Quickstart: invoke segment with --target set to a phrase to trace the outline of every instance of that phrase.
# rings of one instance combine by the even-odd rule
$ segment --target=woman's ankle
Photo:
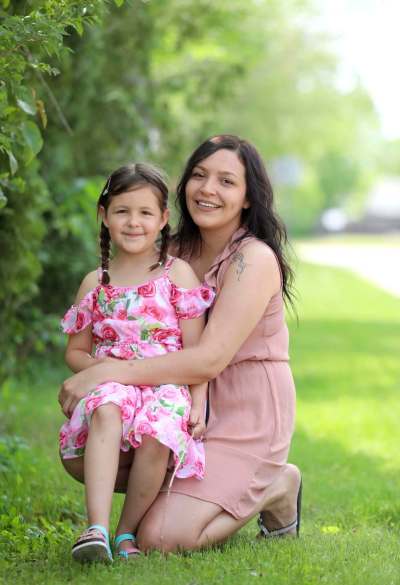
[[[299,470],[295,465],[288,464],[279,479],[279,484],[275,486],[275,493],[260,512],[263,522],[269,530],[274,530],[293,523],[297,515],[297,499],[301,482],[301,475]]]

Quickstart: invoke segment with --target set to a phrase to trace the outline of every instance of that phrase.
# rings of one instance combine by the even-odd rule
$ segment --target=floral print
[[[87,294],[78,305],[74,305],[68,310],[61,323],[63,331],[72,335],[91,325],[95,347],[95,358],[109,356],[121,359],[143,359],[182,349],[182,337],[178,320],[200,317],[210,306],[215,296],[213,290],[207,286],[188,289],[178,287],[169,279],[168,272],[174,258],[169,258],[162,276],[137,287],[117,287],[110,285],[99,285]],[[62,457],[67,459],[81,456],[84,452],[91,417],[95,409],[104,404],[111,403],[118,405],[121,412],[122,430],[121,451],[140,446],[143,434],[151,436],[170,448],[177,468],[177,477],[194,477],[201,479],[204,474],[204,450],[200,441],[194,441],[188,432],[188,424],[191,400],[187,386],[167,384],[156,387],[125,385],[114,382],[108,382],[100,385],[79,402],[70,419],[62,427],[60,433],[60,446]]]

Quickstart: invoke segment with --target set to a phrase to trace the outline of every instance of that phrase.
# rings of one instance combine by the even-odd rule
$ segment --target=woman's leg
[[[181,494],[173,493],[169,495],[162,493],[155,501],[139,526],[138,537],[138,544],[142,550],[156,549],[166,552],[181,550],[194,550],[222,542],[237,531],[249,521],[251,517],[238,520],[225,511],[218,505]],[[296,516],[296,504],[300,474],[296,466],[288,465],[268,488],[265,498],[255,513],[265,510],[273,511],[273,516],[280,526],[287,526]],[[270,529],[276,528],[268,525]]]

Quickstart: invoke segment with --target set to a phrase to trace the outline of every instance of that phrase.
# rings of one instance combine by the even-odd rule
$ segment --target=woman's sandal
[[[300,536],[299,535],[301,519],[302,492],[302,480],[301,480],[298,492],[297,499],[297,511],[296,518],[293,522],[286,526],[277,529],[269,530],[265,525],[262,517],[262,513],[259,514],[258,521],[258,525],[260,529],[259,537],[266,538],[282,537],[286,535],[293,534],[293,529],[296,529],[296,537]]]
[[[81,563],[90,562],[106,562],[111,563],[113,559],[109,543],[109,539],[108,532],[105,527],[96,524],[88,527],[79,537],[72,548],[72,555],[73,559]]]
[[[121,558],[127,560],[131,557],[135,558],[141,554],[141,552],[136,546],[132,546],[132,549],[128,551],[124,550],[118,550],[117,555]],[[132,541],[132,544],[136,542],[135,536],[131,533],[124,533],[115,537],[114,544],[114,548],[118,548],[121,543],[125,541]]]

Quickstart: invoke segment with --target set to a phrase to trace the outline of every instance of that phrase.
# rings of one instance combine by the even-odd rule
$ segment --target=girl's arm
[[[154,385],[171,382],[177,384],[198,384],[216,377],[228,364],[252,331],[262,316],[271,298],[280,288],[280,274],[277,261],[271,249],[260,242],[255,241],[247,244],[238,252],[232,256],[231,264],[225,274],[224,281],[207,324],[198,344],[180,351],[149,359],[122,362],[118,364],[110,363],[101,363],[72,377],[65,381],[60,391],[59,400],[64,412],[71,412],[79,400],[99,384],[108,381],[115,381],[125,384],[145,384]]]
[[[74,372],[79,372],[101,362],[92,356],[93,341],[92,336],[92,328],[89,326],[78,333],[70,334],[68,338],[67,347],[65,353],[65,361],[69,368]],[[75,299],[75,304],[78,305],[83,298],[97,285],[97,273],[95,271],[88,274],[83,280],[80,286]]]

